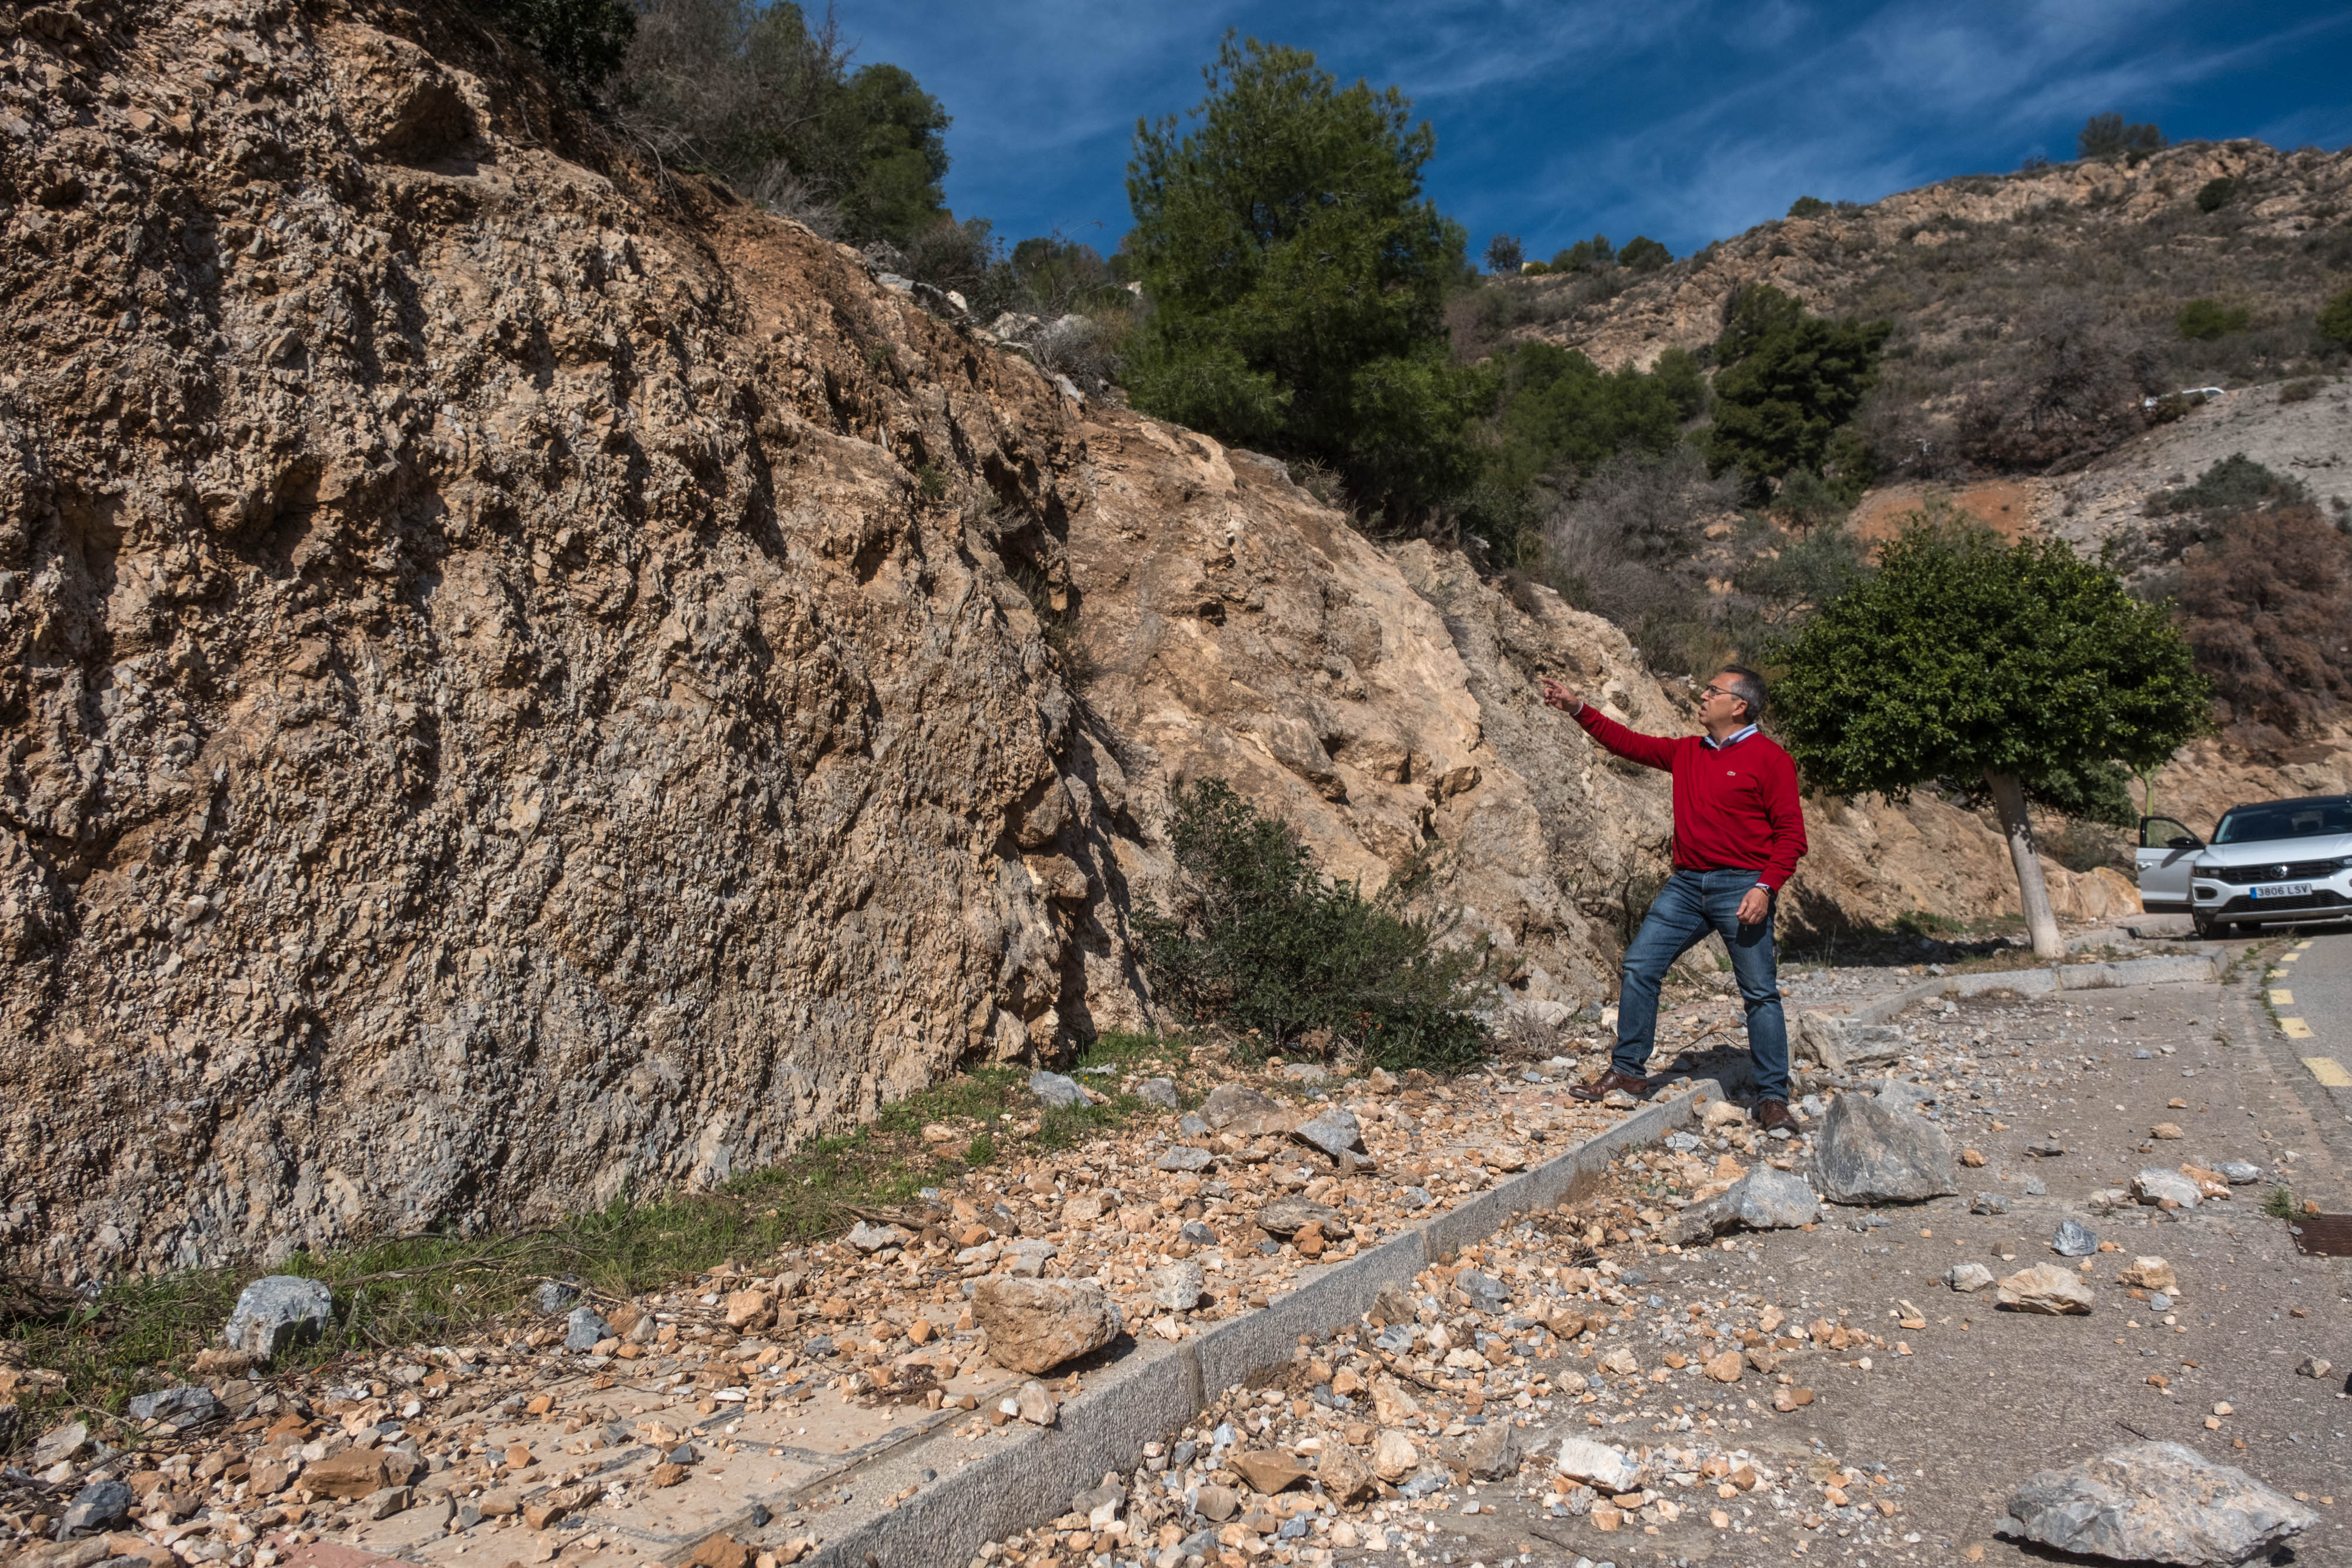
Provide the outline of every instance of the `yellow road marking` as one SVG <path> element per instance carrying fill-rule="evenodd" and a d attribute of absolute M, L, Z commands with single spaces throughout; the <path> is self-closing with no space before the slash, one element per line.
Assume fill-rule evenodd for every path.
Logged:
<path fill-rule="evenodd" d="M 2315 939 L 2307 938 L 2296 945 L 2295 952 L 2301 952 L 2311 947 Z"/>
<path fill-rule="evenodd" d="M 2288 1039 L 2307 1039 L 2313 1037 L 2312 1030 L 2303 1019 L 2290 1017 L 2280 1019 L 2283 1031 Z"/>
<path fill-rule="evenodd" d="M 2282 956 L 2279 961 L 2284 964 L 2290 964 L 2295 962 L 2299 957 L 2301 949 Z"/>
<path fill-rule="evenodd" d="M 2328 1057 L 2303 1058 L 2305 1066 L 2321 1085 L 2332 1088 L 2352 1088 L 2352 1075 L 2337 1060 Z"/>
<path fill-rule="evenodd" d="M 2269 993 L 2270 1001 L 2274 1006 L 2293 1006 L 2293 998 L 2291 991 L 2284 988 L 2272 988 Z"/>

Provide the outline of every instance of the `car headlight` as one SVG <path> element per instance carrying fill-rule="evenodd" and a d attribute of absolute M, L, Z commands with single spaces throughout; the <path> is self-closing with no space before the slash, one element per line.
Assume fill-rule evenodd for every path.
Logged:
<path fill-rule="evenodd" d="M 2196 877 L 2213 878 L 2218 874 L 2217 868 L 2209 864 L 2197 864 L 2192 866 L 2191 875 Z"/>

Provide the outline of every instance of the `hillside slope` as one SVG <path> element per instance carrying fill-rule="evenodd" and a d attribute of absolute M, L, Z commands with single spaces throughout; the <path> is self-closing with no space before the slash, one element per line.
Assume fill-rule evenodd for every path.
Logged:
<path fill-rule="evenodd" d="M 1148 1012 L 1124 925 L 1166 870 L 1160 810 L 1175 783 L 1216 771 L 1296 822 L 1328 867 L 1375 883 L 1426 845 L 1466 929 L 1519 952 L 1517 1000 L 1562 1005 L 1606 994 L 1625 899 L 1663 867 L 1665 781 L 1603 760 L 1533 694 L 1539 673 L 1570 671 L 1628 718 L 1665 728 L 1688 722 L 1614 628 L 1424 544 L 1375 548 L 1262 459 L 1060 392 L 1028 362 L 927 315 L 841 248 L 689 180 L 657 195 L 457 8 L 357 0 L 84 0 L 0 16 L 0 193 L 7 198 L 0 328 L 18 348 L 0 381 L 0 1015 L 18 1092 L 0 1115 L 0 1261 L 65 1281 L 381 1234 L 524 1225 L 639 1190 L 718 1182 L 970 1060 L 1048 1057 Z M 1885 920 L 1931 899 L 1962 918 L 1997 910 L 2006 873 L 1950 807 L 1825 807 L 1794 904 L 1814 924 Z M 2087 915 L 2112 889 L 2060 874 L 2060 894 Z"/>

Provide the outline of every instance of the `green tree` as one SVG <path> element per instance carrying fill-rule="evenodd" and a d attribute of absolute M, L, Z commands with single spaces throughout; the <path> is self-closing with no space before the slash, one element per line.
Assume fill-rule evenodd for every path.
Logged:
<path fill-rule="evenodd" d="M 1727 303 L 1726 329 L 1716 349 L 1720 368 L 1714 381 L 1715 418 L 1706 441 L 1711 470 L 1718 475 L 1735 466 L 1745 474 L 1752 499 L 1760 499 L 1770 482 L 1800 469 L 1819 474 L 1831 455 L 1833 436 L 1853 413 L 1875 380 L 1878 355 L 1892 329 L 1888 323 L 1838 322 L 1811 316 L 1792 298 L 1765 285 L 1738 290 Z"/>
<path fill-rule="evenodd" d="M 1498 233 L 1490 239 L 1485 256 L 1489 272 L 1498 276 L 1517 276 L 1524 261 L 1524 248 L 1518 236 Z"/>
<path fill-rule="evenodd" d="M 2077 136 L 2078 157 L 2085 160 L 2148 153 L 2162 150 L 2167 141 L 2161 131 L 2152 123 L 2126 123 L 2121 114 L 2110 112 L 2091 117 Z"/>
<path fill-rule="evenodd" d="M 537 55 L 551 72 L 578 96 L 587 98 L 619 68 L 626 57 L 635 30 L 635 16 L 625 0 L 474 0 L 473 8 Z"/>
<path fill-rule="evenodd" d="M 2230 204 L 2239 193 L 2238 182 L 2228 176 L 2218 176 L 2200 187 L 2195 198 L 2195 204 L 2200 212 L 2210 214 Z"/>
<path fill-rule="evenodd" d="M 1618 252 L 1617 260 L 1621 267 L 1640 274 L 1653 273 L 1662 269 L 1673 261 L 1672 255 L 1664 244 L 1638 235 Z"/>
<path fill-rule="evenodd" d="M 1465 234 L 1423 195 L 1422 171 L 1434 150 L 1434 134 L 1395 88 L 1340 87 L 1307 52 L 1228 37 L 1206 75 L 1210 91 L 1183 132 L 1175 118 L 1138 124 L 1127 185 L 1137 223 L 1127 246 L 1152 312 L 1133 340 L 1126 380 L 1138 407 L 1231 440 L 1331 465 L 1358 501 L 1396 523 L 1466 487 L 1475 466 L 1463 427 L 1492 394 L 1487 375 L 1452 364 L 1442 299 L 1465 269 Z"/>
<path fill-rule="evenodd" d="M 709 169 L 747 193 L 854 243 L 881 240 L 903 250 L 949 218 L 940 185 L 950 163 L 943 137 L 950 118 L 905 69 L 887 64 L 869 65 L 854 72 L 830 18 L 813 28 L 801 7 L 785 0 L 640 0 L 641 12 L 618 95 L 622 125 L 665 161 Z"/>
<path fill-rule="evenodd" d="M 2180 337 L 2191 340 L 2210 340 L 2247 329 L 2251 315 L 2245 308 L 2229 308 L 2211 298 L 2190 299 L 2176 315 L 2176 328 Z"/>
<path fill-rule="evenodd" d="M 2318 312 L 2315 324 L 2318 334 L 2324 340 L 2340 347 L 2352 348 L 2352 288 L 2347 288 L 2329 298 Z"/>
<path fill-rule="evenodd" d="M 1583 269 L 1599 269 L 1615 265 L 1615 251 L 1605 235 L 1597 234 L 1590 239 L 1579 242 L 1555 254 L 1549 265 L 1554 271 L 1570 271 Z"/>
<path fill-rule="evenodd" d="M 2063 953 L 2034 846 L 2028 801 L 2079 810 L 2122 774 L 2151 770 L 2207 727 L 2210 688 L 2163 606 L 2136 602 L 2111 570 L 2083 559 L 2058 539 L 2006 545 L 1989 529 L 1923 516 L 1883 550 L 1875 571 L 1838 595 L 1773 652 L 1786 672 L 1776 689 L 1782 737 L 1811 786 L 1850 796 L 1876 790 L 1900 800 L 1917 784 L 1944 780 L 1991 800 L 2008 839 L 2036 955 L 2053 958 Z"/>
<path fill-rule="evenodd" d="M 1810 218 L 1827 214 L 1832 210 L 1830 202 L 1811 195 L 1801 195 L 1792 204 L 1786 215 L 1790 218 Z"/>

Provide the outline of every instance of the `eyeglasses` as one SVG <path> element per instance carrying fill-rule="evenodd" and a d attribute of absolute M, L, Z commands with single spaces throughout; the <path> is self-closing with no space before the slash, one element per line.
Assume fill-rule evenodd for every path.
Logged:
<path fill-rule="evenodd" d="M 1710 685 L 1702 689 L 1698 695 L 1702 699 L 1711 696 L 1730 696 L 1737 697 L 1738 693 Z"/>

